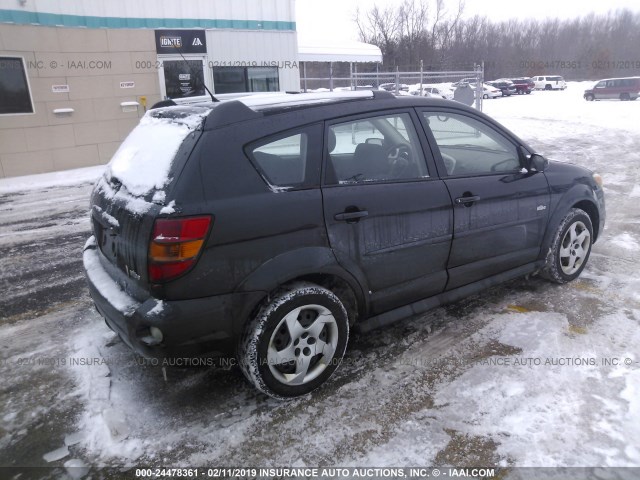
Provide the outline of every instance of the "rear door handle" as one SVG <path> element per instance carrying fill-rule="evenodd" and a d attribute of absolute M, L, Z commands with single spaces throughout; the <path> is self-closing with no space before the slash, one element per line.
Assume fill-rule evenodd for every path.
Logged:
<path fill-rule="evenodd" d="M 464 197 L 459 197 L 455 199 L 455 203 L 459 205 L 465 205 L 465 206 L 478 201 L 480 200 L 480 196 L 462 196 Z"/>
<path fill-rule="evenodd" d="M 361 218 L 368 216 L 368 210 L 360 210 L 358 211 L 346 211 L 335 215 L 333 219 L 340 221 L 357 221 Z"/>

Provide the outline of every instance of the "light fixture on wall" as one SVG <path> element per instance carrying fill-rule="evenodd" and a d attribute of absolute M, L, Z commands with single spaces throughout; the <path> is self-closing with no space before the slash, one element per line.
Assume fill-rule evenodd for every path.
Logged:
<path fill-rule="evenodd" d="M 123 112 L 127 113 L 128 112 L 132 112 L 137 111 L 139 104 L 137 101 L 124 101 L 126 102 L 121 102 L 120 104 L 122 111 Z"/>

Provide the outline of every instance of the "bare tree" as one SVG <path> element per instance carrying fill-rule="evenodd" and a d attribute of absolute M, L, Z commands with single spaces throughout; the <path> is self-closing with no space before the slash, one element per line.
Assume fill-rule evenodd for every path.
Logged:
<path fill-rule="evenodd" d="M 365 42 L 374 44 L 380 47 L 384 57 L 392 57 L 395 51 L 398 41 L 398 37 L 400 30 L 400 22 L 397 14 L 392 8 L 388 7 L 381 9 L 375 4 L 371 9 L 363 13 L 358 8 L 356 11 L 355 21 L 358 28 L 360 39 Z"/>
<path fill-rule="evenodd" d="M 397 65 L 415 66 L 422 59 L 431 70 L 454 66 L 458 69 L 471 67 L 474 63 L 485 62 L 485 78 L 491 78 L 541 74 L 560 74 L 569 79 L 593 79 L 615 76 L 631 76 L 640 74 L 640 60 L 636 55 L 640 41 L 640 14 L 625 10 L 620 10 L 604 15 L 591 14 L 571 20 L 547 19 L 542 21 L 513 19 L 501 22 L 493 22 L 479 15 L 463 20 L 464 0 L 458 0 L 457 8 L 452 13 L 446 10 L 444 0 L 406 0 L 396 9 L 388 7 L 383 10 L 375 6 L 365 12 L 358 12 L 356 20 L 362 40 L 379 46 L 383 53 L 385 65 L 391 67 Z"/>
<path fill-rule="evenodd" d="M 458 0 L 457 8 L 452 19 L 447 19 L 443 8 L 443 4 L 442 0 L 437 0 L 436 7 L 436 17 L 433 23 L 432 32 L 432 38 L 435 47 L 440 50 L 440 62 L 444 63 L 446 54 L 444 53 L 449 49 L 452 36 L 456 28 L 459 24 L 464 11 L 465 5 L 464 0 Z M 442 17 L 446 17 L 444 21 L 442 21 Z"/>
<path fill-rule="evenodd" d="M 429 9 L 424 0 L 404 0 L 397 11 L 397 15 L 399 27 L 400 41 L 407 53 L 406 62 L 411 65 L 417 61 L 415 52 L 424 41 L 427 27 Z M 437 0 L 439 4 L 443 0 Z"/>

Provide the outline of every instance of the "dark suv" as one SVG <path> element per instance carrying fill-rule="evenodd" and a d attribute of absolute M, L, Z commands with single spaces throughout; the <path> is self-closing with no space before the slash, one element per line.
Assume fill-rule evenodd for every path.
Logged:
<path fill-rule="evenodd" d="M 530 78 L 514 78 L 510 80 L 512 81 L 516 89 L 516 94 L 530 94 L 535 88 L 535 82 Z"/>
<path fill-rule="evenodd" d="M 410 96 L 397 98 L 385 91 L 330 94 L 266 95 L 231 101 L 151 109 L 120 147 L 92 193 L 91 203 L 93 235 L 84 248 L 84 263 L 92 299 L 110 327 L 134 350 L 147 358 L 236 359 L 247 378 L 264 393 L 281 398 L 302 395 L 324 383 L 338 366 L 346 349 L 350 329 L 369 330 L 475 293 L 498 283 L 537 271 L 559 284 L 575 279 L 585 267 L 593 243 L 603 230 L 605 215 L 601 177 L 583 168 L 565 163 L 549 163 L 515 135 L 482 113 L 452 101 Z"/>

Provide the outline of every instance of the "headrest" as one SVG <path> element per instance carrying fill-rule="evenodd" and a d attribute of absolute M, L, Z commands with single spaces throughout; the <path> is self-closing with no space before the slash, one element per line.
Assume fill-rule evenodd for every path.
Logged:
<path fill-rule="evenodd" d="M 336 135 L 333 129 L 331 127 L 328 132 L 328 152 L 330 153 L 335 149 L 336 145 Z"/>

